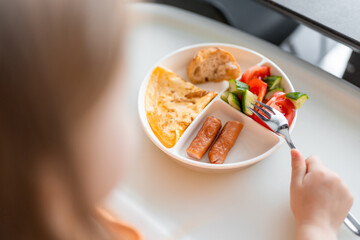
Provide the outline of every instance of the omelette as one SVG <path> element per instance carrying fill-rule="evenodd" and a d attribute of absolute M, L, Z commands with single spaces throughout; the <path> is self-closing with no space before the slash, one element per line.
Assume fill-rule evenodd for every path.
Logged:
<path fill-rule="evenodd" d="M 150 77 L 145 96 L 145 108 L 147 119 L 151 128 L 155 135 L 165 147 L 170 148 L 174 146 L 189 125 L 217 94 L 215 91 L 206 91 L 184 80 L 174 73 L 162 67 L 158 66 L 153 71 Z"/>

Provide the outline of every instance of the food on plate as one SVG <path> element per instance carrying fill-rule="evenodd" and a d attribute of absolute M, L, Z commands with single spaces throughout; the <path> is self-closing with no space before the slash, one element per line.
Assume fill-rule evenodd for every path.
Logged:
<path fill-rule="evenodd" d="M 257 66 L 257 65 L 250 68 L 246 71 L 245 71 L 241 77 L 241 82 L 248 84 L 250 80 L 255 79 L 253 78 L 258 78 L 262 79 L 268 76 L 270 76 L 270 67 L 268 66 Z"/>
<path fill-rule="evenodd" d="M 267 91 L 266 96 L 265 94 L 264 100 L 266 101 L 270 100 L 275 93 L 280 92 L 284 92 L 284 89 L 279 87 L 280 88 L 276 88 L 272 90 Z"/>
<path fill-rule="evenodd" d="M 235 79 L 239 77 L 241 72 L 240 68 L 233 55 L 230 53 L 220 48 L 212 47 L 200 50 L 190 63 L 187 70 L 189 78 L 192 83 L 201 83 L 211 81 L 220 81 L 224 80 Z"/>
<path fill-rule="evenodd" d="M 250 92 L 251 92 L 256 95 L 257 95 L 257 101 L 262 102 L 264 97 L 265 97 L 266 92 L 267 88 L 267 83 L 266 83 L 260 79 L 256 78 L 254 78 L 250 80 L 248 84 L 250 88 Z"/>
<path fill-rule="evenodd" d="M 216 140 L 215 142 L 210 149 L 208 155 L 210 162 L 214 164 L 223 164 L 228 153 L 235 143 L 243 127 L 243 124 L 237 121 L 228 121 L 223 128 L 219 136 Z"/>
<path fill-rule="evenodd" d="M 282 92 L 276 92 L 270 100 L 266 102 L 266 104 L 278 110 L 282 113 L 283 113 L 288 121 L 290 127 L 292 123 L 296 113 L 296 110 L 294 105 L 290 100 L 285 97 L 286 94 Z M 260 124 L 264 126 L 269 129 L 264 122 L 260 119 L 254 114 L 250 117 Z"/>
<path fill-rule="evenodd" d="M 230 93 L 229 90 L 227 90 L 223 92 L 220 96 L 220 98 L 224 101 L 228 103 L 228 98 Z"/>
<path fill-rule="evenodd" d="M 231 79 L 227 82 L 229 82 L 229 91 L 237 95 L 241 95 L 245 90 L 250 90 L 250 89 L 249 85 L 240 81 L 237 81 L 233 79 Z"/>
<path fill-rule="evenodd" d="M 188 65 L 187 72 L 190 81 L 184 80 L 172 71 L 160 66 L 156 67 L 151 74 L 145 92 L 145 112 L 150 127 L 155 135 L 164 147 L 173 148 L 188 127 L 205 107 L 217 96 L 217 92 L 204 90 L 193 84 L 208 82 L 216 82 L 226 80 L 230 87 L 221 93 L 220 98 L 234 108 L 247 115 L 255 121 L 269 129 L 265 123 L 250 110 L 261 102 L 266 104 L 280 111 L 286 118 L 291 126 L 297 111 L 309 97 L 305 93 L 297 92 L 285 93 L 282 81 L 283 76 L 271 75 L 271 66 L 261 65 L 252 66 L 242 74 L 239 66 L 232 54 L 220 48 L 210 47 L 199 51 Z M 209 116 L 203 123 L 186 150 L 187 156 L 200 161 L 207 152 L 210 164 L 223 164 L 229 152 L 236 142 L 239 135 L 243 128 L 243 123 L 236 121 L 229 121 L 222 127 L 221 120 L 213 116 Z M 210 87 L 218 84 L 204 85 Z M 254 109 L 261 114 L 260 110 Z"/>
<path fill-rule="evenodd" d="M 200 160 L 206 152 L 216 137 L 221 128 L 222 124 L 221 125 L 221 120 L 212 116 L 209 116 L 203 124 L 201 128 L 194 139 L 193 140 L 187 150 L 187 155 L 198 160 Z"/>
<path fill-rule="evenodd" d="M 229 104 L 233 107 L 238 110 L 241 110 L 239 98 L 233 93 L 229 92 L 228 95 L 228 96 L 227 100 Z"/>
<path fill-rule="evenodd" d="M 281 88 L 281 83 L 282 77 L 271 75 L 269 66 L 253 66 L 243 73 L 240 80 L 235 80 L 233 79 L 229 80 L 229 89 L 221 94 L 221 99 L 236 109 L 244 113 L 262 125 L 268 128 L 266 124 L 264 124 L 262 120 L 252 113 L 249 109 L 250 108 L 254 109 L 253 104 L 256 104 L 256 101 L 262 102 L 278 110 L 284 114 L 288 121 L 289 125 L 291 125 L 295 116 L 296 109 L 299 109 L 308 98 L 307 94 L 298 92 L 285 93 L 283 88 Z"/>
<path fill-rule="evenodd" d="M 246 115 L 250 115 L 254 114 L 249 110 L 249 108 L 253 108 L 253 105 L 256 101 L 258 97 L 253 93 L 249 90 L 246 90 L 241 96 L 241 104 L 243 113 L 245 113 Z"/>
<path fill-rule="evenodd" d="M 280 85 L 282 78 L 281 76 L 268 76 L 264 78 L 263 79 L 263 80 L 266 84 L 267 82 L 267 90 L 270 91 L 277 88 L 280 88 Z"/>
<path fill-rule="evenodd" d="M 217 94 L 213 91 L 205 91 L 189 82 L 185 81 L 173 72 L 162 67 L 158 66 L 153 71 L 149 80 L 145 95 L 145 106 L 146 116 L 150 126 L 155 135 L 165 147 L 170 148 L 174 146 L 185 130 L 196 117 Z"/>
<path fill-rule="evenodd" d="M 288 93 L 284 96 L 288 99 L 293 103 L 296 109 L 299 109 L 308 98 L 307 94 L 299 92 L 290 92 L 292 93 Z"/>

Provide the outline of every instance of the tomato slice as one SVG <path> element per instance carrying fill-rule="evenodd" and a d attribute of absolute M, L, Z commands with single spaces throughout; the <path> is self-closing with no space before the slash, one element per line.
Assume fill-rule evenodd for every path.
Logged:
<path fill-rule="evenodd" d="M 279 91 L 275 93 L 274 93 L 272 97 L 279 98 L 285 98 L 286 93 Z"/>
<path fill-rule="evenodd" d="M 256 99 L 260 102 L 262 102 L 264 97 L 266 93 L 267 87 L 267 83 L 266 83 L 260 79 L 256 78 L 252 78 L 254 79 L 250 80 L 248 84 L 250 88 L 250 91 L 258 96 L 258 99 Z"/>
<path fill-rule="evenodd" d="M 292 123 L 296 113 L 296 111 L 295 107 L 291 101 L 285 97 L 286 94 L 282 92 L 278 92 L 273 95 L 273 96 L 266 104 L 276 109 L 282 113 L 283 113 L 288 121 L 290 127 Z M 261 119 L 254 114 L 250 117 L 261 125 L 270 130 L 271 130 Z"/>
<path fill-rule="evenodd" d="M 285 93 L 281 93 L 283 94 L 278 94 L 277 96 L 273 96 L 266 104 L 278 110 L 282 113 L 283 113 L 288 121 L 290 127 L 292 123 L 296 113 L 296 110 L 294 105 L 289 99 L 285 98 Z"/>
<path fill-rule="evenodd" d="M 270 76 L 270 67 L 268 66 L 253 66 L 243 73 L 242 78 L 241 76 L 241 81 L 247 84 L 250 83 L 248 82 L 254 78 L 258 78 L 262 79 L 267 76 Z"/>

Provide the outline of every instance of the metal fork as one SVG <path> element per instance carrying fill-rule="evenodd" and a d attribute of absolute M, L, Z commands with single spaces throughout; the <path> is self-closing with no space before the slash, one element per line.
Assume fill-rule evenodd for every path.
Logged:
<path fill-rule="evenodd" d="M 249 107 L 247 108 L 251 111 L 257 116 L 271 129 L 276 133 L 284 137 L 286 141 L 291 149 L 295 149 L 296 148 L 292 141 L 290 137 L 289 130 L 289 125 L 287 120 L 283 114 L 279 111 L 263 103 L 256 101 L 258 105 L 252 104 L 257 111 Z M 360 236 L 360 224 L 354 216 L 349 212 L 347 216 L 344 221 L 344 223 L 352 232 L 358 236 Z"/>
<path fill-rule="evenodd" d="M 275 109 L 265 104 L 258 101 L 256 101 L 257 103 L 267 109 L 267 110 L 264 109 L 258 106 L 259 105 L 252 104 L 257 110 L 261 111 L 264 115 L 260 113 L 249 107 L 247 108 L 251 111 L 256 115 L 271 129 L 275 132 L 283 136 L 291 149 L 295 149 L 296 148 L 292 141 L 290 137 L 288 121 L 287 120 L 282 113 Z"/>

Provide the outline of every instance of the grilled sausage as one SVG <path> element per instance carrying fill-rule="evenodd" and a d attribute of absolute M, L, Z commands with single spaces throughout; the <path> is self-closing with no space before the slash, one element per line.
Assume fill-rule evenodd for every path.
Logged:
<path fill-rule="evenodd" d="M 187 152 L 188 156 L 196 159 L 199 160 L 201 159 L 208 149 L 218 133 L 222 125 L 220 120 L 212 116 L 209 116 L 203 124 L 201 128 L 194 139 L 193 140 L 187 150 Z"/>
<path fill-rule="evenodd" d="M 228 153 L 233 146 L 235 142 L 243 127 L 243 124 L 239 122 L 235 121 L 228 121 L 223 128 L 219 136 L 213 145 L 210 149 L 208 155 L 210 162 L 216 164 L 220 164 L 224 163 L 224 161 Z"/>

